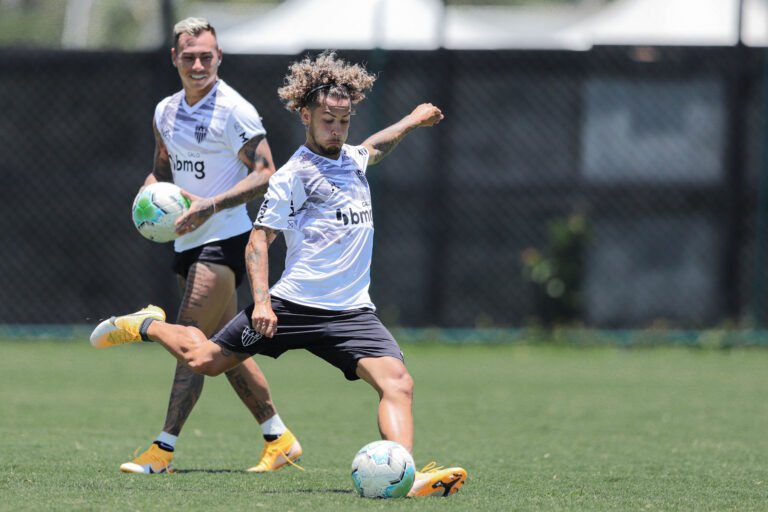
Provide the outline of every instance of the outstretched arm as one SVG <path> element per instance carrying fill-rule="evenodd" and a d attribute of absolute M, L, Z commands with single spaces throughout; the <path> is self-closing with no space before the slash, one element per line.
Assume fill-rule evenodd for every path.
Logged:
<path fill-rule="evenodd" d="M 261 226 L 253 226 L 245 254 L 245 260 L 247 272 L 251 286 L 254 303 L 254 308 L 251 318 L 253 328 L 258 332 L 268 337 L 274 336 L 277 328 L 277 318 L 271 307 L 268 280 L 268 248 L 277 236 L 277 232 L 269 228 Z"/>
<path fill-rule="evenodd" d="M 249 202 L 258 197 L 262 196 L 266 191 L 269 179 L 275 171 L 270 147 L 264 135 L 258 135 L 249 140 L 239 151 L 238 158 L 249 168 L 249 174 L 227 191 L 210 198 L 201 198 L 188 193 L 184 193 L 192 202 L 189 211 L 177 220 L 177 233 L 183 234 L 193 230 L 193 226 L 199 227 L 215 213 L 224 209 L 234 207 Z"/>
<path fill-rule="evenodd" d="M 373 165 L 379 162 L 389 154 L 409 132 L 416 128 L 423 127 L 430 127 L 440 122 L 444 117 L 439 108 L 429 103 L 425 103 L 416 107 L 413 111 L 398 122 L 372 135 L 361 144 L 368 149 L 370 155 L 368 165 Z"/>

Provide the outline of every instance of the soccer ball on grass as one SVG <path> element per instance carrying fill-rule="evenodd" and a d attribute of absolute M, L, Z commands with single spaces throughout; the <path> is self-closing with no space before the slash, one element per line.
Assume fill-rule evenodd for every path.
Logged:
<path fill-rule="evenodd" d="M 175 231 L 175 221 L 190 207 L 190 201 L 182 195 L 181 190 L 177 185 L 166 182 L 157 182 L 144 187 L 135 197 L 132 207 L 132 216 L 134 224 L 141 235 L 150 240 L 161 243 L 175 240 L 178 236 Z"/>
<path fill-rule="evenodd" d="M 403 446 L 395 442 L 382 440 L 367 444 L 358 451 L 352 463 L 352 480 L 357 491 L 361 497 L 374 498 L 393 498 L 406 496 L 412 487 L 415 476 L 415 468 L 412 456 Z"/>

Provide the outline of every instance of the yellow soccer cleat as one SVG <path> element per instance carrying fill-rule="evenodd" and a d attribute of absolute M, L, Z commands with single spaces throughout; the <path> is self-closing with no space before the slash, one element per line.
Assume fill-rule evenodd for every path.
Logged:
<path fill-rule="evenodd" d="M 138 342 L 142 341 L 139 331 L 143 321 L 149 318 L 157 320 L 164 321 L 166 317 L 165 313 L 160 307 L 150 305 L 137 312 L 123 316 L 115 317 L 103 321 L 95 328 L 90 337 L 90 341 L 93 346 L 97 348 L 101 348 L 113 346 L 131 342 Z"/>
<path fill-rule="evenodd" d="M 296 463 L 299 459 L 303 452 L 300 444 L 294 435 L 287 429 L 279 438 L 273 441 L 265 443 L 260 459 L 257 465 L 247 469 L 247 472 L 260 473 L 275 471 L 288 463 L 302 470 L 304 469 Z"/>
<path fill-rule="evenodd" d="M 414 483 L 408 495 L 410 497 L 434 496 L 441 497 L 448 496 L 455 493 L 462 487 L 466 480 L 467 476 L 467 472 L 462 468 L 456 467 L 448 468 L 438 467 L 435 462 L 431 462 L 420 471 L 416 471 Z"/>
<path fill-rule="evenodd" d="M 133 461 L 125 463 L 120 466 L 120 471 L 125 473 L 150 474 L 173 473 L 172 463 L 173 453 L 162 449 L 156 444 L 152 444 L 150 448 L 137 457 Z"/>

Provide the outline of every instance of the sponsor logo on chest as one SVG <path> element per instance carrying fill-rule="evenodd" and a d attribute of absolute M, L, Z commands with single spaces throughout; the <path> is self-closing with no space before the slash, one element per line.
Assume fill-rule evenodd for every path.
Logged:
<path fill-rule="evenodd" d="M 373 216 L 371 208 L 365 209 L 354 209 L 351 207 L 340 209 L 336 209 L 336 220 L 342 222 L 344 226 L 350 225 L 369 224 L 373 225 Z"/>
<path fill-rule="evenodd" d="M 192 173 L 196 179 L 201 179 L 205 178 L 205 161 L 201 159 L 190 156 L 189 158 L 181 158 L 177 155 L 169 154 L 169 157 L 172 171 L 178 173 Z"/>

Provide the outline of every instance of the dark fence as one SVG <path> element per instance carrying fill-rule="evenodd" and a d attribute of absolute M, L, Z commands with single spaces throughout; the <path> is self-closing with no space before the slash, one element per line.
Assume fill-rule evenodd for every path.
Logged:
<path fill-rule="evenodd" d="M 371 170 L 376 226 L 372 295 L 385 322 L 407 326 L 509 326 L 568 324 L 608 327 L 751 325 L 764 319 L 765 256 L 762 183 L 765 104 L 763 51 L 739 48 L 600 48 L 586 53 L 539 51 L 340 52 L 343 57 L 365 63 L 381 77 L 353 121 L 350 143 L 361 142 L 368 134 L 401 118 L 420 102 L 428 100 L 442 107 L 447 120 L 436 128 L 412 133 L 386 161 Z M 132 198 L 151 166 L 153 147 L 151 120 L 155 103 L 180 87 L 167 54 L 26 52 L 0 51 L 0 180 L 2 251 L 0 262 L 0 323 L 81 323 L 155 302 L 173 311 L 179 295 L 170 268 L 171 246 L 148 243 L 135 232 L 128 215 Z M 255 104 L 263 118 L 278 166 L 304 141 L 299 120 L 282 108 L 275 94 L 293 57 L 226 55 L 220 75 Z M 277 246 L 272 262 L 273 278 L 281 271 L 283 248 Z M 242 287 L 241 300 L 248 301 L 248 287 Z"/>

